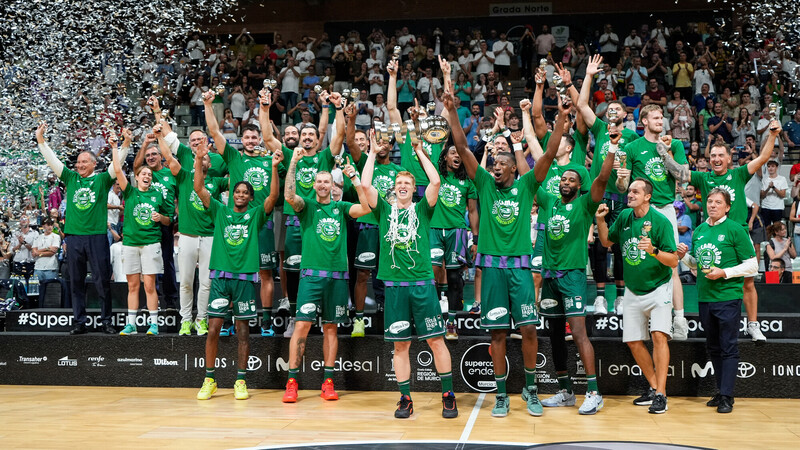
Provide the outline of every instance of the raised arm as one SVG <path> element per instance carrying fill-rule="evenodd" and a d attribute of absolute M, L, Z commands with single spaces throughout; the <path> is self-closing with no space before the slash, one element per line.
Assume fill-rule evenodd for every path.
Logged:
<path fill-rule="evenodd" d="M 597 117 L 589 104 L 589 100 L 591 91 L 591 87 L 594 75 L 599 72 L 600 65 L 603 59 L 601 56 L 596 54 L 591 57 L 586 69 L 586 74 L 577 102 L 577 108 L 587 127 L 591 129 L 597 119 Z"/>
<path fill-rule="evenodd" d="M 535 80 L 536 86 L 533 98 L 533 103 L 531 113 L 533 120 L 534 128 L 537 139 L 543 139 L 547 131 L 547 125 L 543 115 L 543 96 L 545 77 L 545 73 L 543 69 L 537 67 L 536 69 Z"/>
<path fill-rule="evenodd" d="M 605 247 L 610 247 L 615 243 L 609 239 L 609 229 L 607 224 L 605 218 L 609 211 L 608 206 L 604 203 L 600 204 L 595 214 L 598 233 L 598 236 L 601 244 Z"/>
<path fill-rule="evenodd" d="M 349 177 L 357 193 L 359 204 L 351 206 L 348 212 L 348 215 L 353 218 L 361 217 L 371 212 L 368 202 L 366 194 L 355 168 L 351 164 L 346 164 L 343 169 L 343 174 Z"/>
<path fill-rule="evenodd" d="M 169 146 L 161 134 L 160 132 L 158 135 L 152 133 L 152 137 L 158 139 L 158 143 L 162 156 L 165 160 L 165 164 L 170 170 L 173 176 L 177 176 L 181 169 L 181 165 L 179 162 L 172 154 Z M 204 137 L 201 145 L 205 147 L 208 143 L 207 138 Z"/>
<path fill-rule="evenodd" d="M 370 141 L 370 145 L 364 167 L 362 171 L 362 187 L 365 193 L 366 198 L 369 207 L 373 208 L 377 207 L 378 196 L 378 192 L 372 184 L 372 180 L 374 171 L 375 160 L 378 149 L 378 145 L 376 139 L 374 130 L 370 130 L 369 137 Z"/>
<path fill-rule="evenodd" d="M 116 177 L 120 187 L 123 192 L 125 191 L 129 183 L 122 170 L 122 165 L 119 153 L 117 147 L 116 140 L 109 142 L 111 148 L 112 158 L 112 166 Z"/>
<path fill-rule="evenodd" d="M 567 94 L 570 100 L 573 105 L 577 103 L 579 95 L 579 93 L 571 81 L 571 74 L 568 70 L 564 69 L 562 64 L 560 62 L 556 67 L 567 88 Z M 576 131 L 585 136 L 588 131 L 586 124 L 583 119 L 582 115 L 578 114 L 576 117 Z"/>
<path fill-rule="evenodd" d="M 546 176 L 557 153 L 563 133 L 564 126 L 568 118 L 567 111 L 562 103 L 558 102 L 559 113 L 551 135 L 548 142 L 546 151 L 534 166 L 534 175 L 537 181 L 541 183 L 545 180 Z"/>
<path fill-rule="evenodd" d="M 442 97 L 444 108 L 443 115 L 448 122 L 451 128 L 451 135 L 455 147 L 460 157 L 468 176 L 474 181 L 478 166 L 478 162 L 474 154 L 470 151 L 466 136 L 459 124 L 458 114 L 454 106 L 453 98 L 451 93 L 445 92 Z"/>
<path fill-rule="evenodd" d="M 389 79 L 387 89 L 387 97 L 386 104 L 391 123 L 402 123 L 402 114 L 397 107 L 397 80 L 398 64 L 397 60 L 392 59 L 387 64 L 387 71 L 389 74 Z"/>
<path fill-rule="evenodd" d="M 319 151 L 325 141 L 325 138 L 328 131 L 328 109 L 330 106 L 328 91 L 324 91 L 317 97 L 322 100 L 317 102 L 319 106 L 320 114 L 318 125 L 319 136 L 316 150 Z M 322 105 L 326 105 L 323 109 Z M 338 145 L 341 149 L 341 144 Z"/>
<path fill-rule="evenodd" d="M 524 99 L 520 101 L 520 107 L 522 116 L 523 130 L 523 134 L 528 146 L 528 148 L 534 161 L 537 161 L 542 157 L 543 151 L 534 130 L 533 123 L 530 116 L 532 105 L 529 99 Z"/>
<path fill-rule="evenodd" d="M 207 124 L 208 136 L 213 140 L 218 153 L 222 156 L 224 156 L 226 144 L 226 140 L 221 132 L 213 112 L 212 104 L 216 94 L 212 91 L 208 91 L 202 94 L 202 97 L 204 105 L 206 124 Z"/>
<path fill-rule="evenodd" d="M 330 96 L 330 102 L 335 107 L 336 111 L 335 121 L 336 127 L 334 135 L 331 138 L 330 148 L 333 155 L 338 155 L 341 151 L 345 136 L 345 120 L 342 106 L 343 104 L 343 99 L 339 93 L 334 92 Z"/>
<path fill-rule="evenodd" d="M 656 148 L 658 153 L 661 157 L 668 172 L 677 180 L 682 183 L 691 181 L 691 172 L 689 169 L 688 164 L 683 164 L 677 163 L 669 152 L 669 148 L 663 138 L 656 142 Z M 671 138 L 669 140 L 671 143 Z"/>
<path fill-rule="evenodd" d="M 204 177 L 202 167 L 204 157 L 208 154 L 208 145 L 203 145 L 197 147 L 194 163 L 193 187 L 195 192 L 201 200 L 205 208 L 209 207 L 211 198 L 210 194 L 206 188 L 204 182 Z"/>
<path fill-rule="evenodd" d="M 292 158 L 289 165 L 286 177 L 284 194 L 286 202 L 290 204 L 294 211 L 298 212 L 302 211 L 305 205 L 303 199 L 296 194 L 296 167 L 297 163 L 303 156 L 303 151 L 296 151 L 292 153 Z"/>
<path fill-rule="evenodd" d="M 771 120 L 769 127 L 769 135 L 761 149 L 759 156 L 747 164 L 749 174 L 754 174 L 761 169 L 761 167 L 770 159 L 778 135 L 781 131 L 780 124 L 777 120 Z"/>
<path fill-rule="evenodd" d="M 258 119 L 262 134 L 262 138 L 265 147 L 273 153 L 281 149 L 282 145 L 281 141 L 277 138 L 273 132 L 272 124 L 269 118 L 269 110 L 272 105 L 272 93 L 263 88 L 259 94 L 259 99 L 260 105 Z"/>
<path fill-rule="evenodd" d="M 615 154 L 618 147 L 616 143 L 610 146 L 605 159 L 601 167 L 600 172 L 593 182 L 590 189 L 591 198 L 593 202 L 599 202 L 603 199 L 607 183 L 614 165 L 615 159 Z"/>
<path fill-rule="evenodd" d="M 272 171 L 270 183 L 270 193 L 264 203 L 264 210 L 268 216 L 273 210 L 279 198 L 280 185 L 279 168 L 280 164 L 283 160 L 284 156 L 282 150 L 278 148 L 272 155 Z"/>
<path fill-rule="evenodd" d="M 362 150 L 355 144 L 355 126 L 356 112 L 354 103 L 351 103 L 344 107 L 344 115 L 348 118 L 345 129 L 345 142 L 352 157 L 354 162 L 358 163 L 361 159 L 362 155 Z"/>
<path fill-rule="evenodd" d="M 53 150 L 49 146 L 45 140 L 44 134 L 47 130 L 47 122 L 42 122 L 37 129 L 36 134 L 36 138 L 39 150 L 48 165 L 55 175 L 60 178 L 64 168 L 64 164 L 58 158 Z"/>

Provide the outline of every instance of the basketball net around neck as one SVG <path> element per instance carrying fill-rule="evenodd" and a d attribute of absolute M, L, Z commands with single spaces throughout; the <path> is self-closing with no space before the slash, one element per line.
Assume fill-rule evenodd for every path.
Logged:
<path fill-rule="evenodd" d="M 389 229 L 385 238 L 391 245 L 390 253 L 392 257 L 392 270 L 400 267 L 396 265 L 395 256 L 396 246 L 401 245 L 408 255 L 412 262 L 410 269 L 415 267 L 416 263 L 414 259 L 411 255 L 411 252 L 419 253 L 417 248 L 417 244 L 419 221 L 413 203 L 408 209 L 399 209 L 396 202 L 392 207 L 389 217 Z M 402 224 L 401 218 L 406 218 L 406 228 L 407 233 L 401 233 Z"/>

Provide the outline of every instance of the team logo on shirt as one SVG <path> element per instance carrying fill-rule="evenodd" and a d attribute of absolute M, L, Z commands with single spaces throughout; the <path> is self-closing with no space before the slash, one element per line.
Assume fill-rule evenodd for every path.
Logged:
<path fill-rule="evenodd" d="M 302 188 L 308 189 L 312 188 L 318 171 L 317 167 L 304 167 L 302 168 L 297 168 L 296 175 L 296 180 Z"/>
<path fill-rule="evenodd" d="M 720 189 L 724 190 L 728 192 L 731 198 L 731 203 L 735 202 L 736 198 L 736 194 L 733 188 L 727 185 L 717 185 L 716 187 Z"/>
<path fill-rule="evenodd" d="M 497 222 L 503 225 L 508 225 L 513 223 L 519 215 L 519 202 L 512 200 L 502 200 L 498 199 L 494 203 L 491 211 Z"/>
<path fill-rule="evenodd" d="M 444 205 L 448 207 L 456 207 L 460 204 L 462 195 L 460 190 L 456 186 L 449 184 L 442 184 L 440 188 L 439 195 L 439 201 Z"/>
<path fill-rule="evenodd" d="M 238 224 L 232 224 L 227 226 L 226 226 L 223 232 L 223 236 L 227 244 L 231 246 L 238 246 L 242 244 L 247 239 L 249 235 L 249 231 L 247 226 Z"/>
<path fill-rule="evenodd" d="M 664 165 L 662 160 L 660 156 L 656 156 L 647 161 L 645 165 L 645 172 L 651 180 L 656 181 L 665 181 L 667 173 Z"/>
<path fill-rule="evenodd" d="M 704 243 L 695 250 L 695 255 L 701 267 L 717 267 L 720 263 L 721 265 L 722 253 L 713 243 Z"/>
<path fill-rule="evenodd" d="M 393 189 L 394 185 L 394 179 L 388 176 L 384 175 L 378 175 L 374 177 L 372 184 L 375 188 L 379 194 L 383 199 L 385 196 L 387 191 Z"/>
<path fill-rule="evenodd" d="M 154 210 L 153 206 L 147 203 L 140 203 L 134 207 L 133 213 L 135 221 L 141 226 L 148 226 L 153 223 L 152 216 Z"/>
<path fill-rule="evenodd" d="M 320 238 L 326 241 L 331 242 L 336 240 L 340 233 L 340 228 L 341 226 L 339 221 L 335 219 L 331 218 L 323 218 L 317 223 L 316 231 Z"/>
<path fill-rule="evenodd" d="M 200 198 L 193 190 L 190 194 L 190 204 L 197 210 L 202 211 L 206 210 Z"/>
<path fill-rule="evenodd" d="M 429 142 L 423 140 L 422 142 L 423 144 L 423 148 L 429 157 L 429 158 L 432 157 L 433 153 L 433 148 L 432 144 L 428 143 Z M 412 147 L 412 153 L 414 161 L 418 161 L 418 157 L 416 153 Z"/>
<path fill-rule="evenodd" d="M 637 266 L 644 260 L 646 256 L 646 252 L 638 248 L 639 239 L 636 237 L 632 237 L 623 243 L 622 252 L 623 256 L 628 264 L 632 266 Z"/>
<path fill-rule="evenodd" d="M 556 214 L 549 219 L 547 225 L 547 229 L 548 235 L 551 239 L 555 240 L 559 240 L 566 236 L 570 231 L 570 220 L 564 216 L 559 214 Z"/>
<path fill-rule="evenodd" d="M 558 198 L 561 198 L 560 191 L 560 177 L 555 176 L 550 178 L 547 182 L 545 187 L 546 191 L 553 195 L 554 195 Z"/>
<path fill-rule="evenodd" d="M 164 199 L 166 199 L 168 195 L 168 190 L 166 186 L 165 185 L 155 181 L 151 184 L 151 188 L 155 189 L 161 194 Z"/>
<path fill-rule="evenodd" d="M 88 209 L 94 205 L 96 201 L 96 194 L 89 188 L 79 188 L 75 193 L 73 197 L 73 203 L 78 209 L 83 211 Z"/>
<path fill-rule="evenodd" d="M 260 167 L 251 167 L 246 170 L 243 175 L 243 180 L 249 182 L 253 187 L 255 191 L 260 191 L 269 186 L 270 181 L 269 177 L 269 173 Z"/>
<path fill-rule="evenodd" d="M 611 144 L 610 141 L 605 141 L 601 147 L 600 152 L 600 157 L 599 161 L 602 162 L 604 161 L 609 149 Z M 625 143 L 625 139 L 621 138 L 618 144 L 619 148 L 623 147 Z"/>

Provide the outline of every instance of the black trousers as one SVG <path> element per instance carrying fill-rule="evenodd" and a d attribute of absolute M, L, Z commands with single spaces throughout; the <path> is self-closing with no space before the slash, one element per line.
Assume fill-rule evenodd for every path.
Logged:
<path fill-rule="evenodd" d="M 111 265 L 110 260 L 110 252 L 107 237 L 105 233 L 96 235 L 70 235 L 66 238 L 67 246 L 67 257 L 70 287 L 73 311 L 76 324 L 87 324 L 86 307 L 86 276 L 87 262 L 91 264 L 92 278 L 101 303 L 101 316 L 103 324 L 111 324 L 112 306 L 110 291 Z"/>

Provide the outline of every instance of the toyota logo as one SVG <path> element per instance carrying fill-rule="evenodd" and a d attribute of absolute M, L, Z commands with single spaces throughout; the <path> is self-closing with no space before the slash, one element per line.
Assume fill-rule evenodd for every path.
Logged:
<path fill-rule="evenodd" d="M 249 356 L 247 366 L 247 370 L 250 371 L 255 371 L 261 368 L 262 364 L 262 363 L 261 359 L 255 356 Z"/>
<path fill-rule="evenodd" d="M 737 377 L 744 379 L 749 378 L 756 374 L 756 369 L 754 365 L 748 362 L 739 362 L 738 367 L 738 372 Z"/>

